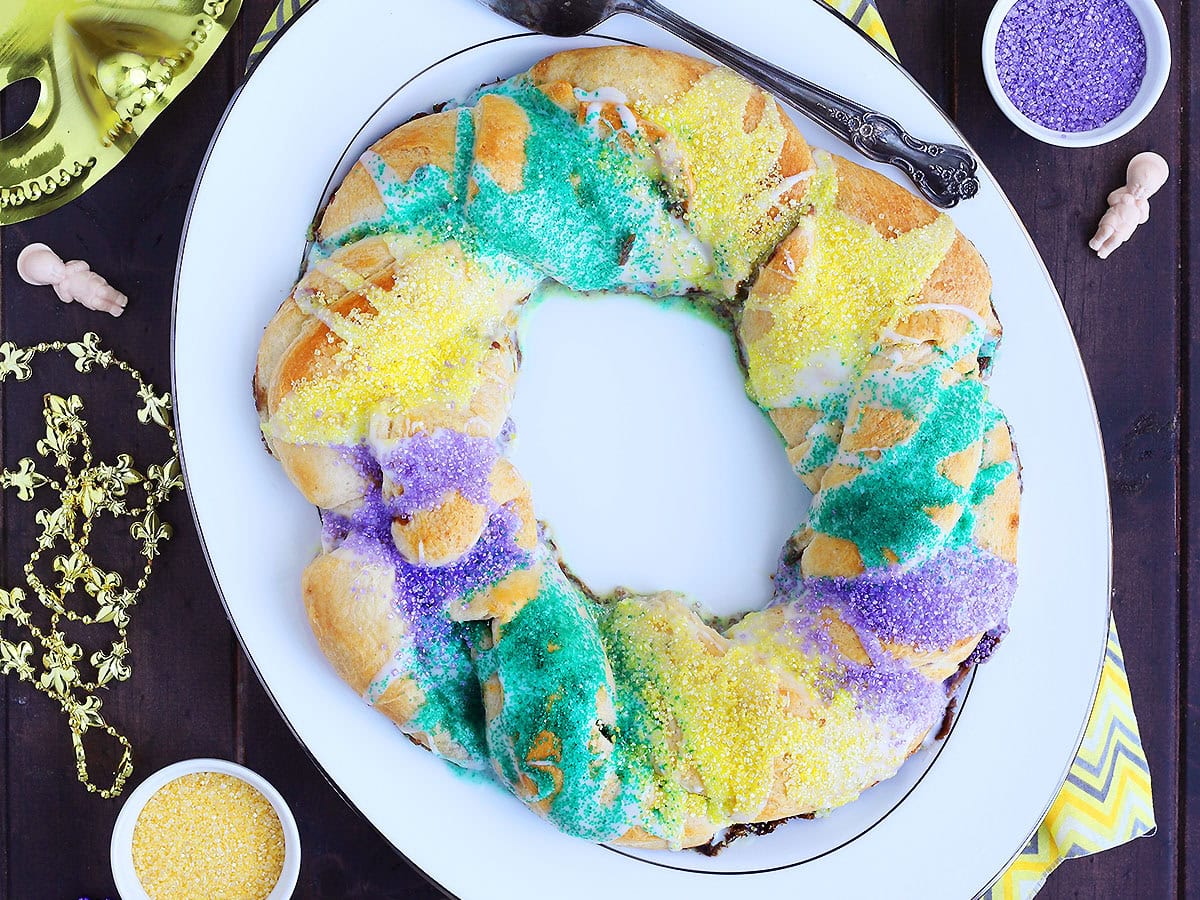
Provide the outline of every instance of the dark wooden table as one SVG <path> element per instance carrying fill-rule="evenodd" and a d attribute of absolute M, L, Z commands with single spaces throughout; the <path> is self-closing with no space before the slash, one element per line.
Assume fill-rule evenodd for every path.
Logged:
<path fill-rule="evenodd" d="M 1039 144 L 1016 130 L 998 112 L 984 86 L 979 49 L 988 2 L 878 0 L 903 60 L 935 99 L 948 109 L 1004 186 L 1038 245 L 1064 300 L 1091 378 L 1108 454 L 1115 540 L 1114 605 L 1155 788 L 1158 835 L 1094 857 L 1064 863 L 1041 897 L 1200 897 L 1200 675 L 1191 674 L 1200 629 L 1200 531 L 1200 471 L 1194 458 L 1200 399 L 1200 252 L 1190 223 L 1200 215 L 1200 108 L 1192 103 L 1199 86 L 1188 65 L 1200 49 L 1200 26 L 1185 0 L 1159 0 L 1174 38 L 1175 64 L 1166 92 L 1148 122 L 1114 144 L 1090 150 L 1062 150 Z M 136 746 L 137 779 L 181 758 L 210 755 L 235 759 L 261 772 L 285 794 L 297 815 L 305 844 L 298 897 L 439 897 L 329 786 L 281 720 L 239 650 L 213 586 L 182 494 L 163 513 L 175 528 L 131 628 L 133 679 L 109 692 L 104 710 Z M 195 83 L 169 108 L 123 164 L 78 201 L 37 220 L 0 230 L 3 337 L 21 343 L 76 338 L 92 329 L 162 390 L 169 388 L 169 329 L 174 266 L 183 217 L 204 150 L 275 0 L 246 0 L 237 29 Z M 75 780 L 70 743 L 61 715 L 44 696 L 12 678 L 0 679 L 0 724 L 6 736 L 0 760 L 0 895 L 14 900 L 113 896 L 107 848 L 118 803 L 87 794 Z M 45 241 L 69 258 L 85 258 L 131 296 L 129 312 L 120 321 L 56 301 L 46 290 L 28 288 L 14 274 L 18 250 L 31 241 Z M 1107 262 L 1098 261 L 1084 246 L 1130 155 L 1153 148 L 1171 161 L 1174 177 L 1154 200 L 1151 221 Z M 5 387 L 0 447 L 6 464 L 29 454 L 42 427 L 36 397 Z M 21 583 L 30 524 L 21 503 L 4 493 L 1 588 Z M 128 421 L 92 401 L 86 411 L 94 426 L 128 429 Z M 5 134 L 15 128 L 21 98 L 0 97 Z M 980 803 L 994 786 L 980 784 Z"/>

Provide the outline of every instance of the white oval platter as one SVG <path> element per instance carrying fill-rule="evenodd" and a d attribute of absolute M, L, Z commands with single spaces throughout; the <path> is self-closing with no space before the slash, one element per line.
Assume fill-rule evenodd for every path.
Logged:
<path fill-rule="evenodd" d="M 1019 587 L 1008 638 L 974 679 L 950 737 L 920 750 L 897 776 L 823 819 L 787 824 L 771 836 L 744 840 L 713 860 L 694 853 L 623 852 L 563 837 L 498 789 L 463 778 L 409 743 L 337 678 L 315 645 L 299 599 L 299 573 L 319 547 L 319 520 L 261 447 L 249 384 L 261 330 L 296 278 L 313 212 L 363 148 L 410 116 L 568 47 L 623 41 L 687 51 L 675 38 L 626 15 L 612 19 L 593 35 L 567 42 L 527 34 L 467 0 L 424 3 L 375 0 L 319 0 L 289 24 L 228 107 L 198 180 L 179 256 L 172 346 L 176 413 L 189 495 L 213 576 L 243 646 L 288 724 L 338 788 L 412 863 L 456 897 L 524 897 L 535 883 L 554 896 L 727 898 L 731 890 L 767 895 L 972 897 L 986 889 L 1027 842 L 1066 777 L 1093 702 L 1107 631 L 1111 548 L 1105 467 L 1094 409 L 1077 348 L 1054 287 L 1015 213 L 986 170 L 980 194 L 952 214 L 991 265 L 1005 338 L 992 381 L 993 396 L 1009 415 L 1020 447 L 1024 482 Z M 700 320 L 624 297 L 570 298 L 552 290 L 522 326 L 525 361 L 513 414 L 520 431 L 515 456 L 571 565 L 595 587 L 683 588 L 719 613 L 765 603 L 776 553 L 808 502 L 768 426 L 744 398 L 727 336 Z M 672 0 L 678 11 L 736 43 L 900 119 L 915 134 L 939 141 L 964 141 L 916 83 L 844 21 L 815 2 Z M 797 118 L 809 141 L 865 162 L 829 135 Z"/>

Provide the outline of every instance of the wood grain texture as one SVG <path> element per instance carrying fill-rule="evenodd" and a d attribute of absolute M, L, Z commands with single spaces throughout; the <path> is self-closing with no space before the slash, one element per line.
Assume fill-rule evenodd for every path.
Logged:
<path fill-rule="evenodd" d="M 1180 404 L 1180 241 L 1180 86 L 1185 83 L 1177 68 L 1152 116 L 1132 133 L 1108 145 L 1085 150 L 1049 147 L 1027 137 L 997 112 L 984 83 L 979 49 L 990 4 L 958 3 L 954 30 L 959 64 L 955 82 L 957 122 L 1007 192 L 1037 244 L 1059 292 L 1076 335 L 1093 390 L 1107 452 L 1114 535 L 1113 605 L 1124 646 L 1130 682 L 1154 782 L 1158 835 L 1097 856 L 1066 862 L 1045 888 L 1042 897 L 1176 896 L 1178 851 L 1179 671 L 1171 662 L 1179 658 L 1180 584 L 1177 519 Z M 1131 243 L 1104 262 L 1085 247 L 1104 208 L 1106 193 L 1123 183 L 1124 167 L 1132 154 L 1150 148 L 1166 156 L 1177 175 L 1153 200 L 1153 215 Z M 1173 35 L 1180 35 L 1180 4 L 1161 3 Z M 880 2 L 885 22 L 904 14 Z"/>
<path fill-rule="evenodd" d="M 1180 163 L 1182 195 L 1180 232 L 1181 264 L 1179 272 L 1180 308 L 1184 318 L 1181 346 L 1181 402 L 1183 447 L 1181 462 L 1181 556 L 1183 576 L 1180 665 L 1184 685 L 1180 782 L 1177 815 L 1179 823 L 1179 885 L 1181 897 L 1200 895 L 1200 531 L 1200 360 L 1200 238 L 1200 103 L 1197 98 L 1197 62 L 1200 58 L 1200 11 L 1186 4 L 1181 7 L 1180 33 L 1185 36 L 1177 50 L 1182 71 L 1189 77 L 1182 81 Z"/>
<path fill-rule="evenodd" d="M 1193 666 L 1200 629 L 1199 455 L 1193 448 L 1200 416 L 1200 251 L 1188 252 L 1197 238 L 1200 123 L 1192 99 L 1191 61 L 1200 49 L 1185 0 L 1160 0 L 1177 45 L 1175 69 L 1163 99 L 1148 122 L 1114 144 L 1092 150 L 1059 150 L 1028 139 L 999 114 L 984 86 L 978 49 L 989 3 L 930 0 L 878 0 L 902 59 L 935 99 L 950 110 L 1013 200 L 1058 286 L 1088 367 L 1108 453 L 1115 539 L 1114 604 L 1154 784 L 1159 835 L 1088 859 L 1069 861 L 1051 878 L 1042 898 L 1200 895 L 1200 662 Z M 184 500 L 178 497 L 163 514 L 176 528 L 133 621 L 134 678 L 111 691 L 104 708 L 136 746 L 137 780 L 178 759 L 206 754 L 236 759 L 260 771 L 285 794 L 297 815 L 306 848 L 297 897 L 430 898 L 440 896 L 330 786 L 287 728 L 238 649 L 216 595 Z M 246 0 L 235 32 L 202 75 L 161 118 L 126 161 L 79 201 L 37 220 L 0 231 L 0 314 L 5 340 L 75 339 L 91 328 L 164 391 L 169 384 L 170 295 L 183 216 L 205 147 L 275 0 Z M 44 697 L 8 679 L 0 680 L 0 725 L 6 737 L 0 760 L 0 896 L 16 898 L 114 896 L 108 865 L 108 838 L 119 804 L 87 795 L 75 781 L 66 729 Z M 111 320 L 19 283 L 13 270 L 18 250 L 35 239 L 88 261 L 132 298 L 125 318 Z M 1100 262 L 1085 247 L 1109 190 L 1120 184 L 1126 159 L 1142 149 L 1156 149 L 1170 160 L 1176 174 L 1153 201 L 1152 220 L 1108 262 Z M 28 454 L 40 422 L 35 393 L 0 387 L 0 447 L 6 460 Z M 28 511 L 7 496 L 0 506 L 2 585 L 17 584 L 27 549 Z M 125 414 L 89 401 L 88 420 L 115 434 Z M 0 98 L 0 122 L 12 126 Z"/>

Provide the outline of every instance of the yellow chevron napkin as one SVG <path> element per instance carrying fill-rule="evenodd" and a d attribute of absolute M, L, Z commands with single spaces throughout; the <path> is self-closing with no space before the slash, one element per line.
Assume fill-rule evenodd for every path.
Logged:
<path fill-rule="evenodd" d="M 1097 696 L 1078 755 L 1061 790 L 1041 826 L 1019 856 L 986 895 L 991 900 L 1024 900 L 1035 894 L 1062 860 L 1096 853 L 1155 832 L 1150 775 L 1140 739 L 1115 622 L 1111 617 L 1107 647 Z"/>
<path fill-rule="evenodd" d="M 1067 780 L 1035 835 L 997 882 L 982 896 L 988 900 L 1027 900 L 1035 895 L 1062 860 L 1096 853 L 1155 832 L 1150 774 L 1140 739 L 1115 622 L 1110 618 L 1108 641 L 1098 694 L 1080 749 Z M 823 0 L 894 57 L 896 53 L 873 0 Z M 281 29 L 303 7 L 317 0 L 281 0 L 252 50 L 247 69 L 261 56 Z"/>

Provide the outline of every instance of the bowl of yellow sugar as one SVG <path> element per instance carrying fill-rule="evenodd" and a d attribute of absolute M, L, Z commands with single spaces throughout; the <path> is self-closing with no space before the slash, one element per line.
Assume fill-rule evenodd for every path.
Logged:
<path fill-rule="evenodd" d="M 299 875 L 300 841 L 294 817 L 278 791 L 257 773 L 231 762 L 217 759 L 192 759 L 169 766 L 148 777 L 127 799 L 114 826 L 111 848 L 111 863 L 117 889 L 124 900 L 179 900 L 213 896 L 231 900 L 285 900 L 291 896 Z"/>

